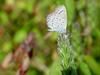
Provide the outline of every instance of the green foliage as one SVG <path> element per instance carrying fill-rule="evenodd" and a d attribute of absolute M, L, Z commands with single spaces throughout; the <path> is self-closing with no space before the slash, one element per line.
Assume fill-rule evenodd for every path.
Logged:
<path fill-rule="evenodd" d="M 83 74 L 84 75 L 92 75 L 90 70 L 87 64 L 83 62 L 80 62 L 80 66 L 79 66 L 81 71 Z"/>
<path fill-rule="evenodd" d="M 61 68 L 60 62 L 61 61 L 58 60 L 54 61 L 54 62 L 50 67 L 47 72 L 46 75 L 61 75 L 61 71 L 62 67 Z"/>
<path fill-rule="evenodd" d="M 85 58 L 84 58 L 86 62 L 94 74 L 95 75 L 100 75 L 100 72 L 98 63 L 96 63 L 96 61 L 90 56 L 85 56 Z"/>
<path fill-rule="evenodd" d="M 68 15 L 67 14 L 68 18 L 68 25 L 71 25 L 74 17 L 75 11 L 75 7 L 74 0 L 65 0 L 65 3 L 64 3 L 67 9 Z"/>
<path fill-rule="evenodd" d="M 17 43 L 22 43 L 20 42 L 24 41 L 25 38 L 27 34 L 26 30 L 22 29 L 17 32 L 16 33 L 14 37 L 14 42 Z"/>

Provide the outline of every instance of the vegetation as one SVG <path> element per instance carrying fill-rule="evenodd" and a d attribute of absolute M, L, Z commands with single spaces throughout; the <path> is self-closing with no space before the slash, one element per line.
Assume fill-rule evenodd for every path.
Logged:
<path fill-rule="evenodd" d="M 100 24 L 100 1 L 98 0 L 0 0 L 0 75 L 51 75 L 100 75 Z M 69 35 L 67 39 L 62 36 L 66 36 L 64 35 L 60 35 L 59 37 L 59 34 L 55 32 L 49 32 L 48 29 L 47 25 L 46 20 L 47 15 L 53 11 L 56 7 L 61 5 L 65 6 L 67 10 L 68 22 L 68 26 L 67 28 Z M 58 50 L 59 45 L 59 49 L 63 49 L 63 52 L 64 58 L 61 56 Z M 63 58 L 65 67 L 62 67 L 62 63 L 61 62 Z M 61 43 L 62 41 L 65 44 L 64 49 Z M 25 71 L 20 74 L 18 74 L 20 70 Z M 63 41 L 66 39 L 67 43 Z M 67 67 L 66 66 L 70 65 L 70 67 L 65 68 Z M 71 46 L 71 52 L 69 51 Z M 63 38 L 62 40 L 58 39 Z M 73 54 L 71 56 L 70 52 L 71 53 Z M 24 64 L 26 65 L 24 67 L 23 64 Z M 72 58 L 72 60 L 68 60 Z M 31 42 L 30 40 L 31 37 Z"/>

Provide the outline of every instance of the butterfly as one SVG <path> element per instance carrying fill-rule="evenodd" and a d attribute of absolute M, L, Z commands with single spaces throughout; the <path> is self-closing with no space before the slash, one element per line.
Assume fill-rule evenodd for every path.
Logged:
<path fill-rule="evenodd" d="M 65 6 L 60 6 L 56 8 L 55 11 L 48 15 L 46 19 L 48 28 L 49 28 L 48 31 L 53 31 L 61 33 L 66 33 L 67 21 L 67 12 Z"/>

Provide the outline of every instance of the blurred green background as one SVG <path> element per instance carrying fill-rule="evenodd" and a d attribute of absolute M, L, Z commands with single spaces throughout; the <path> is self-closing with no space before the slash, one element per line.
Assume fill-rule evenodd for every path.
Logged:
<path fill-rule="evenodd" d="M 33 50 L 33 57 L 32 57 L 29 69 L 27 73 L 27 75 L 61 75 L 61 67 L 59 62 L 59 58 L 57 52 L 57 35 L 59 34 L 52 32 L 48 32 L 48 29 L 46 23 L 46 16 L 51 12 L 58 6 L 61 5 L 65 5 L 68 13 L 68 27 L 71 33 L 72 37 L 72 44 L 75 50 L 79 53 L 80 57 L 82 57 L 82 62 L 77 62 L 77 69 L 78 75 L 100 75 L 100 0 L 0 0 L 0 64 L 8 53 L 11 52 L 17 48 L 24 40 L 29 32 L 33 32 L 36 40 L 34 40 L 36 45 Z M 0 75 L 14 75 L 17 70 L 16 65 L 14 65 L 9 67 L 5 70 L 0 69 Z"/>

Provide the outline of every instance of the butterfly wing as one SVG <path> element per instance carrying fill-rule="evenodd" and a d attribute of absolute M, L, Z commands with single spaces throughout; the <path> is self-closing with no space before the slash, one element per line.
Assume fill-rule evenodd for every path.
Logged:
<path fill-rule="evenodd" d="M 50 29 L 49 30 L 49 31 L 53 31 L 62 32 L 60 33 L 66 32 L 67 20 L 66 16 L 67 18 L 66 12 L 66 8 L 63 6 L 59 6 L 61 7 L 56 8 L 56 10 L 52 13 L 47 16 L 47 24 Z"/>

